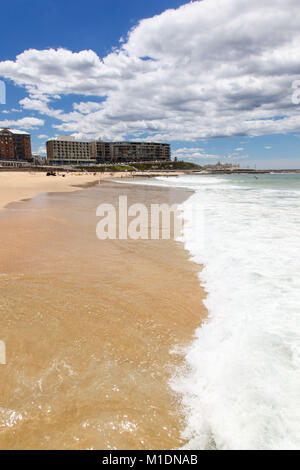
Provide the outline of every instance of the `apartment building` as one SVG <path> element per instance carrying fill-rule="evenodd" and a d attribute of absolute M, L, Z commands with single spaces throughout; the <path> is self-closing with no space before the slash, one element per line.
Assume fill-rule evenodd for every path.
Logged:
<path fill-rule="evenodd" d="M 96 157 L 97 162 L 102 163 L 109 162 L 113 161 L 114 149 L 114 144 L 109 142 L 103 142 L 100 138 L 99 140 L 92 142 L 91 143 L 91 154 L 95 159 Z"/>
<path fill-rule="evenodd" d="M 144 142 L 117 142 L 113 144 L 113 159 L 116 161 L 158 161 L 163 161 L 170 160 L 171 157 L 170 146 L 169 144 L 160 143 Z"/>
<path fill-rule="evenodd" d="M 3 160 L 14 160 L 14 143 L 13 134 L 6 129 L 2 129 L 1 131 L 0 129 L 0 159 Z"/>
<path fill-rule="evenodd" d="M 87 164 L 96 163 L 96 153 L 93 142 L 76 141 L 74 137 L 70 136 L 61 136 L 56 139 L 52 139 L 46 142 L 47 158 L 48 162 L 55 164 Z"/>
<path fill-rule="evenodd" d="M 27 132 L 6 128 L 2 128 L 4 129 L 0 129 L 0 160 L 31 160 L 32 156 L 31 147 L 31 136 Z"/>
<path fill-rule="evenodd" d="M 153 161 L 166 161 L 171 159 L 170 144 L 143 142 L 105 142 L 100 139 L 92 142 L 82 142 L 76 141 L 72 136 L 62 136 L 47 142 L 47 159 L 49 163 L 56 164 L 86 164 L 101 163 L 124 162 Z"/>

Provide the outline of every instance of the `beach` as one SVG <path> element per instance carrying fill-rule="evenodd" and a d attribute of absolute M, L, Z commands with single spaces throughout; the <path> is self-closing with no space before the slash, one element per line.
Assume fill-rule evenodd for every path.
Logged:
<path fill-rule="evenodd" d="M 74 172 L 66 172 L 56 173 L 56 176 L 47 176 L 45 172 L 40 172 L 4 171 L 0 171 L 0 209 L 3 209 L 10 202 L 25 200 L 29 199 L 41 193 L 52 192 L 72 192 L 76 186 L 87 185 L 99 179 L 125 178 L 143 176 L 151 176 L 151 172 L 137 172 L 131 175 L 125 172 L 105 172 L 100 173 Z M 158 171 L 157 174 L 166 175 L 182 175 L 184 172 L 173 172 L 171 173 Z"/>
<path fill-rule="evenodd" d="M 169 449 L 181 447 L 186 442 L 180 437 L 185 423 L 179 396 L 172 390 L 168 382 L 184 361 L 179 349 L 190 343 L 206 312 L 202 302 L 205 295 L 197 276 L 200 267 L 192 263 L 182 243 L 171 240 L 99 240 L 96 236 L 96 208 L 101 202 L 117 205 L 119 194 L 128 196 L 128 203 L 181 203 L 191 195 L 191 191 L 177 188 L 163 188 L 119 183 L 92 175 L 57 177 L 9 173 L 8 177 L 0 173 L 1 189 L 0 204 L 7 207 L 1 211 L 0 276 L 1 304 L 0 331 L 7 348 L 7 364 L 1 366 L 0 449 Z M 73 185 L 93 185 L 80 190 Z"/>

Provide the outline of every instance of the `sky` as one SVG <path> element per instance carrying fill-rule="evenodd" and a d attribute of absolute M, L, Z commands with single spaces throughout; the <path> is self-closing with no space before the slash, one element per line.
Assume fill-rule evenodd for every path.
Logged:
<path fill-rule="evenodd" d="M 300 15 L 299 0 L 208 0 L 190 2 L 175 0 L 72 0 L 10 0 L 1 6 L 0 53 L 0 79 L 6 86 L 6 104 L 0 104 L 0 126 L 20 129 L 31 133 L 33 153 L 44 154 L 46 140 L 62 134 L 70 134 L 81 140 L 101 139 L 110 141 L 135 140 L 166 142 L 171 144 L 172 156 L 201 164 L 213 164 L 220 160 L 227 163 L 239 163 L 242 167 L 271 168 L 300 168 Z"/>

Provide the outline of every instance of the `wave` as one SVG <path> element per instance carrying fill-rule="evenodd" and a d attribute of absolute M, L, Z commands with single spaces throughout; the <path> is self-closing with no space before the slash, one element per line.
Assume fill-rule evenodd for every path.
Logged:
<path fill-rule="evenodd" d="M 299 247 L 300 193 L 273 189 L 272 194 L 264 188 L 263 184 L 258 188 L 247 181 L 244 186 L 229 178 L 226 182 L 213 177 L 209 187 L 197 178 L 185 179 L 196 191 L 182 206 L 185 223 L 183 240 L 192 260 L 203 267 L 199 270 L 199 280 L 208 293 L 205 302 L 208 312 L 208 318 L 196 332 L 194 340 L 185 351 L 185 367 L 172 379 L 172 386 L 181 396 L 186 418 L 186 425 L 183 436 L 188 442 L 186 449 L 300 449 L 300 401 L 299 397 L 300 381 L 300 252 Z M 193 213 L 203 211 L 204 228 L 195 224 Z M 168 185 L 175 183 L 167 178 Z M 182 185 L 183 177 L 177 184 Z"/>

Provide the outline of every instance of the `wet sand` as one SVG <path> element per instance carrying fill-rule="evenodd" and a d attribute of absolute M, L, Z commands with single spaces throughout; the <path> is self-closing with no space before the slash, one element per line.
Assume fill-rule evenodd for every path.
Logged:
<path fill-rule="evenodd" d="M 65 172 L 59 173 L 55 176 L 46 176 L 46 173 L 37 172 L 7 171 L 0 171 L 0 209 L 2 209 L 9 203 L 13 201 L 25 201 L 41 193 L 52 192 L 70 192 L 74 191 L 74 186 L 86 185 L 87 184 L 93 182 L 101 177 L 102 179 L 113 177 L 110 173 L 97 175 L 82 173 L 69 173 Z M 114 177 L 119 177 L 123 174 L 116 173 Z"/>
<path fill-rule="evenodd" d="M 101 179 L 102 180 L 117 178 L 124 178 L 140 176 L 151 176 L 151 172 L 137 172 L 130 174 L 126 172 L 108 172 L 88 173 L 86 172 L 70 173 L 63 171 L 60 173 L 56 171 L 56 176 L 46 176 L 46 172 L 8 171 L 0 171 L 0 209 L 2 209 L 9 203 L 13 201 L 26 201 L 31 198 L 42 193 L 59 192 L 73 192 L 75 187 L 85 186 Z M 156 174 L 175 176 L 185 174 L 182 172 L 158 172 Z"/>
<path fill-rule="evenodd" d="M 102 181 L 99 185 L 70 194 L 58 193 L 44 194 L 26 202 L 10 204 L 6 210 L 0 212 L 0 339 L 7 343 L 7 365 L 0 366 L 0 449 L 169 449 L 181 446 L 180 432 L 184 426 L 178 397 L 171 390 L 168 383 L 177 366 L 183 365 L 181 356 L 169 353 L 172 347 L 187 345 L 206 313 L 202 301 L 204 294 L 197 277 L 197 266 L 190 262 L 182 244 L 171 240 L 98 240 L 95 233 L 97 221 L 96 208 L 101 202 L 116 203 L 119 194 L 128 195 L 128 203 L 180 203 L 190 195 L 185 190 L 133 185 Z"/>

